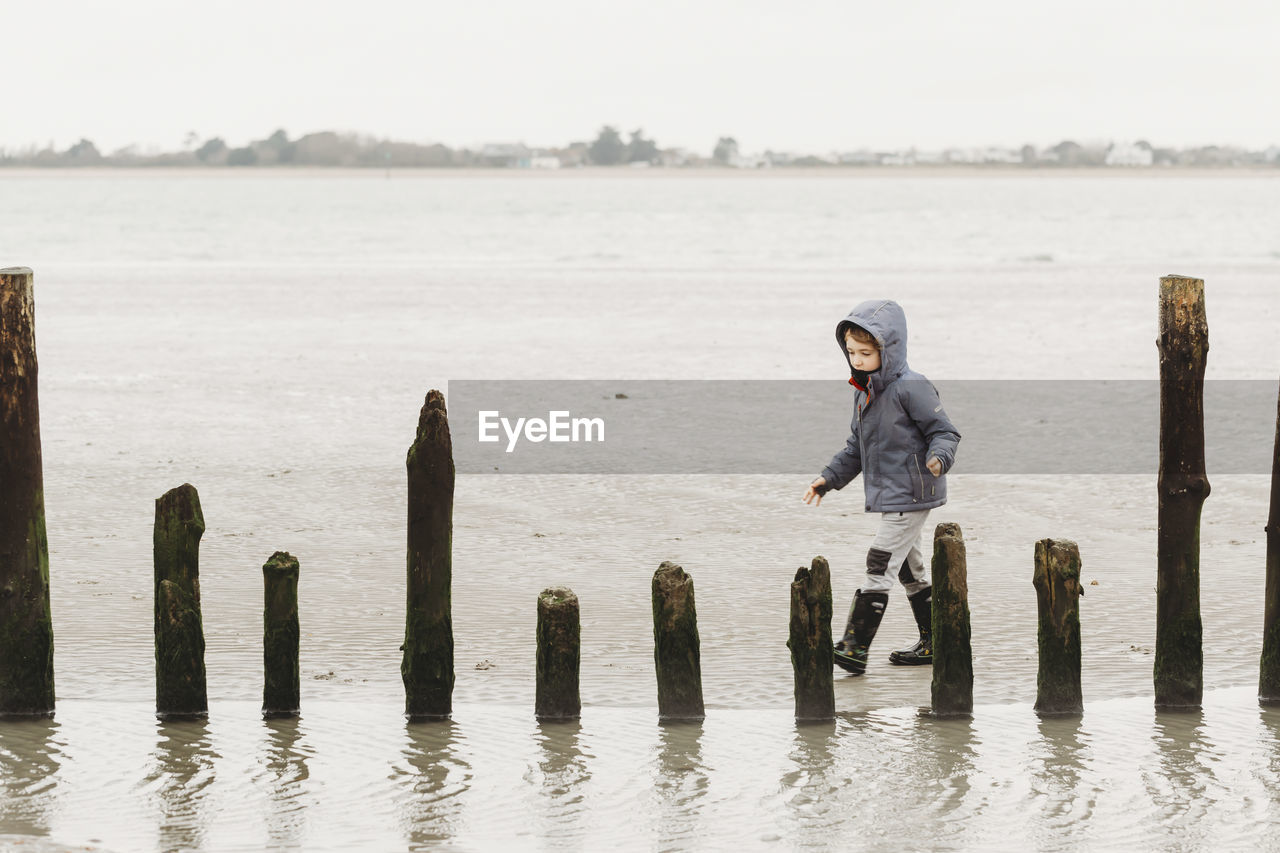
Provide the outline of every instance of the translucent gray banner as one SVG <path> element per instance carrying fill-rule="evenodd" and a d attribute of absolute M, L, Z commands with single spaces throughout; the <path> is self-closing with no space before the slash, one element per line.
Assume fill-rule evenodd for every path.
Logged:
<path fill-rule="evenodd" d="M 550 381 L 456 380 L 449 382 L 448 408 L 457 473 L 694 474 L 789 474 L 815 476 L 845 444 L 853 414 L 854 388 L 840 380 L 608 380 Z M 954 472 L 982 474 L 1155 474 L 1159 464 L 1159 383 L 1155 381 L 1020 381 L 958 380 L 934 382 L 946 411 L 962 436 Z M 1204 393 L 1206 464 L 1209 474 L 1270 474 L 1277 416 L 1277 387 L 1275 381 L 1206 381 Z"/>

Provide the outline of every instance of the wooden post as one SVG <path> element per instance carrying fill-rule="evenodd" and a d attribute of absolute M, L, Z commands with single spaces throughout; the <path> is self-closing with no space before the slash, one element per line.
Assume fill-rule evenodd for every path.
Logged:
<path fill-rule="evenodd" d="M 193 485 L 183 484 L 156 500 L 153 540 L 154 550 L 154 594 L 156 678 L 156 714 L 162 719 L 200 718 L 208 714 L 198 564 L 199 543 L 205 527 L 197 491 Z"/>
<path fill-rule="evenodd" d="M 1083 713 L 1081 685 L 1081 648 L 1079 614 L 1079 598 L 1084 594 L 1080 581 L 1081 563 L 1077 543 L 1063 539 L 1042 539 L 1035 544 L 1033 584 L 1037 592 L 1039 663 L 1035 712 L 1041 715 L 1066 715 Z"/>
<path fill-rule="evenodd" d="M 665 560 L 654 573 L 651 586 L 655 663 L 660 720 L 703 720 L 705 716 L 700 670 L 700 646 L 697 624 L 693 580 L 679 565 Z"/>
<path fill-rule="evenodd" d="M 52 717 L 55 707 L 52 630 L 49 589 L 49 567 L 43 492 L 42 463 L 37 386 L 37 362 L 34 329 L 33 272 L 27 268 L 0 268 L 0 716 Z"/>
<path fill-rule="evenodd" d="M 833 650 L 831 624 L 833 607 L 829 565 L 822 556 L 815 556 L 810 568 L 800 567 L 790 587 L 790 618 L 788 646 L 790 650 L 794 676 L 795 716 L 798 721 L 829 721 L 835 718 L 835 705 L 833 675 Z"/>
<path fill-rule="evenodd" d="M 1260 665 L 1259 688 L 1259 701 L 1264 704 L 1280 704 L 1280 397 L 1278 397 L 1277 410 L 1276 437 L 1273 447 L 1273 464 L 1271 478 L 1270 505 L 1266 530 L 1266 572 L 1264 634 Z"/>
<path fill-rule="evenodd" d="M 455 471 L 444 395 L 434 389 L 429 391 L 421 411 L 416 437 L 407 454 L 408 494 L 407 604 L 405 637 L 401 670 L 406 693 L 406 715 L 410 720 L 445 719 L 451 714 L 451 697 L 455 679 L 451 614 L 451 542 Z"/>
<path fill-rule="evenodd" d="M 545 589 L 537 599 L 536 656 L 536 692 L 535 713 L 537 720 L 577 720 L 580 716 L 579 672 L 580 658 L 580 628 L 578 599 L 572 591 L 563 587 Z"/>
<path fill-rule="evenodd" d="M 967 601 L 967 565 L 965 548 L 960 527 L 954 523 L 943 523 L 936 526 L 931 570 L 933 579 L 932 596 L 933 666 L 931 690 L 933 713 L 937 716 L 962 716 L 972 714 L 972 693 L 973 676 L 969 609 Z"/>
<path fill-rule="evenodd" d="M 265 718 L 279 718 L 296 717 L 300 712 L 300 684 L 299 661 L 300 633 L 297 600 L 299 561 L 287 552 L 275 552 L 263 566 L 265 594 L 263 647 L 264 651 L 264 687 L 262 713 Z"/>
<path fill-rule="evenodd" d="M 1160 403 L 1160 451 L 1158 485 L 1157 582 L 1157 623 L 1153 674 L 1156 707 L 1199 709 L 1202 697 L 1202 628 L 1199 599 L 1200 510 L 1211 489 L 1205 472 L 1203 390 L 1206 359 L 1209 346 L 1203 280 L 1178 276 L 1167 276 L 1160 279 L 1159 333 Z"/>

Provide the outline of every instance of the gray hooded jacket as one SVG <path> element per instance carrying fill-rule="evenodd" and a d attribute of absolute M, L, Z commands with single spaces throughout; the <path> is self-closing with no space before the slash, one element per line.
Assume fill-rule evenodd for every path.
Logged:
<path fill-rule="evenodd" d="M 907 362 L 907 330 L 904 310 L 892 300 L 872 300 L 859 304 L 836 328 L 836 339 L 848 362 L 844 331 L 855 324 L 869 331 L 880 345 L 881 369 L 869 373 L 852 368 L 850 382 L 856 389 L 851 434 L 844 447 L 820 473 L 829 488 L 840 489 L 863 473 L 867 512 L 925 511 L 946 503 L 946 473 L 953 465 L 960 435 L 944 411 L 935 387 L 926 377 L 909 369 Z M 925 465 L 930 457 L 936 457 L 942 465 L 942 475 L 935 478 Z"/>

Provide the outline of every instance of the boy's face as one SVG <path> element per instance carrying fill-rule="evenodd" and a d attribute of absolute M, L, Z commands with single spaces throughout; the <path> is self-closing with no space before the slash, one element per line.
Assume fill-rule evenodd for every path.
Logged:
<path fill-rule="evenodd" d="M 845 340 L 850 362 L 857 371 L 871 372 L 880 369 L 880 354 L 874 343 L 858 341 L 850 333 L 846 333 Z"/>

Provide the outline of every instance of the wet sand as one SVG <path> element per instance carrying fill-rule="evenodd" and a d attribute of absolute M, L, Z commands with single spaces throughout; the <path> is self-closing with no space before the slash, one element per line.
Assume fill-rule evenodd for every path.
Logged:
<path fill-rule="evenodd" d="M 455 722 L 411 728 L 403 722 L 404 457 L 425 391 L 460 378 L 844 378 L 830 329 L 863 295 L 889 293 L 909 308 L 913 366 L 936 379 L 1154 379 L 1156 277 L 1175 270 L 1209 280 L 1210 378 L 1275 379 L 1279 221 L 1273 181 L 714 181 L 557 181 L 145 180 L 100 176 L 21 180 L 0 231 L 35 270 L 44 454 L 59 710 L 53 723 L 0 724 L 0 832 L 129 850 L 341 849 L 376 839 L 387 849 L 512 844 L 577 849 L 782 844 L 818 850 L 854 836 L 877 848 L 1066 849 L 1082 846 L 1273 846 L 1280 747 L 1272 714 L 1256 709 L 1267 476 L 1215 473 L 1202 527 L 1206 708 L 1202 716 L 1156 716 L 1150 708 L 1155 565 L 1155 476 L 989 476 L 957 467 L 949 503 L 929 520 L 959 522 L 967 538 L 978 710 L 965 725 L 923 719 L 929 670 L 890 668 L 882 658 L 915 638 L 905 599 L 895 591 L 866 678 L 837 677 L 838 722 L 826 731 L 794 727 L 786 636 L 788 582 L 817 553 L 832 561 L 838 623 L 859 581 L 872 531 L 856 484 L 813 509 L 800 502 L 807 476 L 461 476 L 454 519 Z M 207 524 L 200 557 L 212 716 L 206 725 L 161 726 L 152 719 L 151 530 L 154 498 L 185 481 L 198 486 Z M 1076 539 L 1083 558 L 1084 719 L 1071 724 L 1036 721 L 1033 543 L 1044 536 Z M 657 726 L 648 579 L 662 560 L 679 561 L 696 581 L 708 719 L 700 730 Z M 299 556 L 304 719 L 293 725 L 260 721 L 262 562 L 280 548 Z M 535 594 L 556 584 L 572 586 L 583 604 L 582 725 L 540 728 L 532 720 Z M 894 819 L 867 820 L 868 796 Z M 927 813 L 899 811 L 923 796 Z"/>

